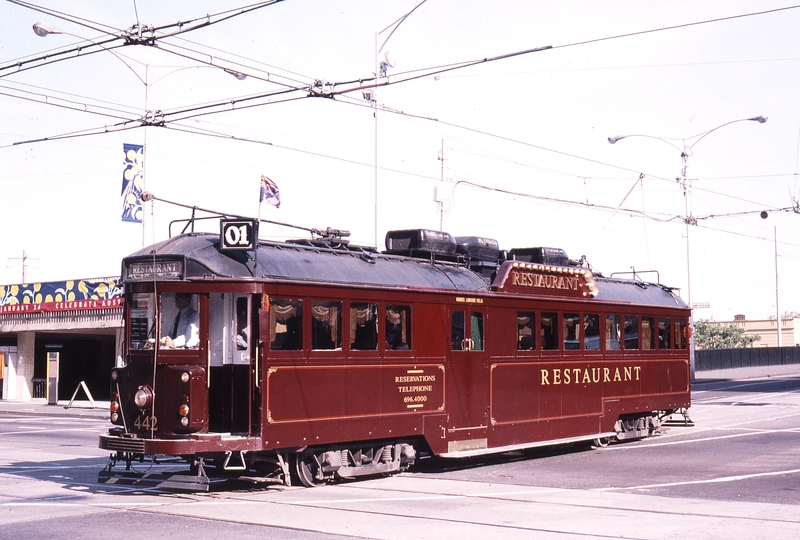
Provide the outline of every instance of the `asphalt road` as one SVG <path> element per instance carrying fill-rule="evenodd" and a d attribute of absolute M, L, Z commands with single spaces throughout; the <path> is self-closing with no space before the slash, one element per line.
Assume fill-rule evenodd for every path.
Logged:
<path fill-rule="evenodd" d="M 638 538 L 800 538 L 800 371 L 799 367 L 698 374 L 689 415 L 695 426 L 671 425 L 658 437 L 595 449 L 589 445 L 524 452 L 465 462 L 430 460 L 402 475 L 314 488 L 259 488 L 229 484 L 205 494 L 179 494 L 96 483 L 96 472 L 105 465 L 107 455 L 97 448 L 97 435 L 107 428 L 102 412 L 89 414 L 44 406 L 0 405 L 0 538 L 96 538 L 100 537 L 239 538 L 319 539 L 324 538 L 459 538 Z"/>

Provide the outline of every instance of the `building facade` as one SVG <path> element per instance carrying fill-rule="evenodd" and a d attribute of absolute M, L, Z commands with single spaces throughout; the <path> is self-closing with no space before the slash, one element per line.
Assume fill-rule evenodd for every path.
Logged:
<path fill-rule="evenodd" d="M 733 325 L 745 330 L 745 336 L 749 336 L 760 335 L 760 340 L 754 342 L 752 347 L 778 347 L 778 328 L 776 319 L 756 320 L 747 320 L 745 315 L 735 315 L 733 321 L 707 321 L 710 326 L 725 327 Z M 785 347 L 791 347 L 800 346 L 800 318 L 785 318 L 780 321 L 780 327 L 781 341 L 780 346 Z"/>
<path fill-rule="evenodd" d="M 46 398 L 52 402 L 71 398 L 83 383 L 95 399 L 109 399 L 109 374 L 120 356 L 123 337 L 122 326 L 122 291 L 118 278 L 99 278 L 0 286 L 0 393 L 0 399 L 25 401 L 35 398 Z"/>

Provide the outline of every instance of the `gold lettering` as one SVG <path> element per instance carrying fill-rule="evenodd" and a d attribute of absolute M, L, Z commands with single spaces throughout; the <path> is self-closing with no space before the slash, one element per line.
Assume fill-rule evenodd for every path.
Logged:
<path fill-rule="evenodd" d="M 399 386 L 398 389 L 399 393 L 408 393 L 429 392 L 433 391 L 433 385 L 423 385 L 421 386 Z"/>
<path fill-rule="evenodd" d="M 622 378 L 620 374 L 619 368 L 617 368 L 615 369 L 614 382 L 622 381 Z"/>
<path fill-rule="evenodd" d="M 554 368 L 553 371 L 553 384 L 557 384 L 555 385 L 561 384 L 561 370 L 558 368 Z"/>
<path fill-rule="evenodd" d="M 639 378 L 640 366 L 635 366 L 634 369 L 636 375 L 636 379 L 638 382 Z"/>
<path fill-rule="evenodd" d="M 592 382 L 589 375 L 589 371 L 587 368 L 584 372 L 582 383 L 587 384 L 585 383 L 590 383 Z"/>
<path fill-rule="evenodd" d="M 579 368 L 574 368 L 573 371 L 576 384 L 579 382 L 580 378 L 581 369 Z"/>
<path fill-rule="evenodd" d="M 603 382 L 611 382 L 609 377 L 610 369 L 608 368 L 603 368 L 604 374 L 604 378 Z"/>
<path fill-rule="evenodd" d="M 564 370 L 564 384 L 570 384 L 571 382 L 571 374 L 569 369 L 567 368 L 565 369 Z"/>
<path fill-rule="evenodd" d="M 625 368 L 624 366 L 624 380 L 627 381 L 632 379 L 632 369 L 630 366 L 626 366 Z"/>
<path fill-rule="evenodd" d="M 549 379 L 549 374 L 548 370 L 544 369 L 541 369 L 541 385 L 548 385 L 550 384 Z"/>
<path fill-rule="evenodd" d="M 600 381 L 600 368 L 592 368 L 592 379 L 594 383 L 599 383 Z"/>

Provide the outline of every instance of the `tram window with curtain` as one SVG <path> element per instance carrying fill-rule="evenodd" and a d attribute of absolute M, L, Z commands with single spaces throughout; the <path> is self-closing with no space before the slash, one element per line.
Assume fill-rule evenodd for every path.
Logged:
<path fill-rule="evenodd" d="M 600 329 L 600 316 L 597 314 L 584 314 L 584 350 L 600 350 L 600 338 L 601 334 Z"/>
<path fill-rule="evenodd" d="M 624 346 L 626 350 L 639 350 L 639 333 L 638 316 L 624 316 Z"/>
<path fill-rule="evenodd" d="M 386 305 L 385 318 L 386 329 L 385 338 L 387 350 L 410 350 L 411 340 L 411 325 L 410 314 L 411 310 L 410 306 L 398 305 L 390 305 Z"/>
<path fill-rule="evenodd" d="M 565 314 L 562 319 L 564 340 L 564 350 L 580 350 L 580 329 L 581 327 L 579 314 Z"/>
<path fill-rule="evenodd" d="M 642 318 L 642 330 L 641 341 L 642 349 L 647 350 L 654 350 L 656 347 L 656 335 L 655 318 L 647 316 Z"/>
<path fill-rule="evenodd" d="M 303 346 L 302 334 L 303 300 L 299 299 L 270 299 L 270 349 L 275 350 L 300 350 Z"/>
<path fill-rule="evenodd" d="M 688 327 L 686 319 L 682 318 L 676 318 L 674 321 L 674 348 L 677 349 L 684 350 L 688 348 L 688 341 L 687 337 L 688 333 Z"/>
<path fill-rule="evenodd" d="M 378 327 L 377 323 L 378 309 L 378 305 L 371 303 L 350 303 L 350 350 L 377 350 L 378 346 Z"/>
<path fill-rule="evenodd" d="M 558 314 L 551 312 L 545 312 L 541 314 L 540 323 L 540 331 L 542 342 L 542 350 L 559 350 L 558 325 Z"/>
<path fill-rule="evenodd" d="M 470 349 L 476 351 L 484 351 L 484 324 L 483 313 L 477 312 L 472 312 L 470 316 L 471 323 L 470 330 Z"/>
<path fill-rule="evenodd" d="M 658 325 L 658 335 L 659 349 L 671 349 L 671 326 L 669 318 L 659 318 Z"/>
<path fill-rule="evenodd" d="M 337 301 L 313 301 L 312 306 L 312 350 L 334 350 L 341 349 L 341 335 L 342 303 Z"/>
<path fill-rule="evenodd" d="M 620 335 L 620 315 L 606 315 L 606 326 L 605 330 L 606 342 L 606 350 L 621 350 Z"/>
<path fill-rule="evenodd" d="M 534 330 L 535 326 L 535 313 L 533 312 L 521 311 L 517 313 L 517 350 L 536 350 L 536 343 Z"/>

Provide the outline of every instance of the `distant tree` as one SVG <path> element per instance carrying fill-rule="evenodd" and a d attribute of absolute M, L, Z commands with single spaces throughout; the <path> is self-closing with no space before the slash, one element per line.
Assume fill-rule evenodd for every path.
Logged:
<path fill-rule="evenodd" d="M 722 349 L 752 347 L 753 343 L 761 339 L 761 335 L 757 335 L 746 336 L 744 329 L 733 324 L 723 325 L 718 325 L 710 324 L 709 320 L 697 320 L 694 325 L 694 340 L 696 349 Z"/>

